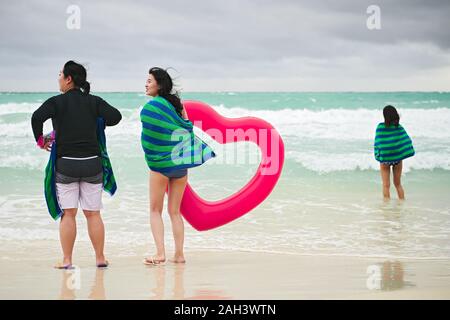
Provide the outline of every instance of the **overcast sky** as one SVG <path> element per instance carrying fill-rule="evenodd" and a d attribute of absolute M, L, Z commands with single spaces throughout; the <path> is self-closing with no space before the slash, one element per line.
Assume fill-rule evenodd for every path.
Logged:
<path fill-rule="evenodd" d="M 450 91 L 450 1 L 379 0 L 329 1 L 200 0 L 182 1 L 97 1 L 1 0 L 0 21 L 0 91 L 56 91 L 58 71 L 67 60 L 73 59 L 86 65 L 92 91 L 142 91 L 150 66 L 173 67 L 170 71 L 183 91 L 433 91 Z M 370 15 L 365 11 L 373 3 L 381 9 L 381 30 L 368 30 L 366 22 Z M 72 4 L 80 8 L 80 29 L 68 29 L 67 20 L 72 16 L 65 11 Z"/>

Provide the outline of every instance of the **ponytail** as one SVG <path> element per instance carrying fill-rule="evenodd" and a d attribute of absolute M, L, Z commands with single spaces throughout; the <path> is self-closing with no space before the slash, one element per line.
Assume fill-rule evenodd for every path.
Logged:
<path fill-rule="evenodd" d="M 83 93 L 88 94 L 90 93 L 90 83 L 87 81 L 85 81 L 83 85 L 80 88 L 82 89 Z"/>
<path fill-rule="evenodd" d="M 82 65 L 71 60 L 67 62 L 66 62 L 64 66 L 63 71 L 65 77 L 71 76 L 73 82 L 75 87 L 80 88 L 85 94 L 89 94 L 90 90 L 90 83 L 86 80 L 87 74 L 85 67 Z"/>

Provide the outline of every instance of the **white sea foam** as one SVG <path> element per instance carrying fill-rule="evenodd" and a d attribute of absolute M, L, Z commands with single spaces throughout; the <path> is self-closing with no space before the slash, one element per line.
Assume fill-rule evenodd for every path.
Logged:
<path fill-rule="evenodd" d="M 219 105 L 213 108 L 223 116 L 233 118 L 251 116 L 262 118 L 269 122 L 279 131 L 285 142 L 287 160 L 292 160 L 306 168 L 318 172 L 328 172 L 346 170 L 378 170 L 378 164 L 372 156 L 372 148 L 376 124 L 383 120 L 380 110 L 364 109 L 339 109 L 317 110 L 298 109 L 266 110 L 251 110 L 243 108 L 229 108 Z M 406 161 L 404 166 L 406 173 L 412 169 L 432 169 L 439 168 L 450 171 L 450 108 L 436 108 L 434 109 L 399 109 L 401 116 L 401 122 L 412 138 L 416 151 L 416 156 Z M 27 168 L 36 169 L 42 167 L 45 158 L 29 152 L 34 146 L 33 136 L 30 124 L 31 113 L 39 105 L 32 103 L 8 103 L 0 105 L 0 167 Z M 141 126 L 138 109 L 122 109 L 123 121 L 117 126 L 108 128 L 106 133 L 113 150 L 123 149 L 128 151 L 128 146 L 139 145 Z M 22 121 L 11 123 L 1 121 L 2 115 L 16 114 L 23 113 L 29 114 Z M 51 131 L 51 122 L 47 121 L 44 126 L 44 132 Z M 23 151 L 28 152 L 26 158 Z M 127 157 L 128 153 L 120 156 Z"/>
<path fill-rule="evenodd" d="M 266 110 L 253 110 L 242 108 L 227 108 L 222 105 L 214 106 L 216 111 L 227 117 L 234 117 L 254 116 L 267 120 L 284 135 L 302 138 L 317 138 L 341 140 L 358 140 L 373 139 L 376 125 L 382 121 L 382 114 L 379 110 L 367 109 L 334 109 L 320 110 L 298 109 Z M 402 124 L 407 130 L 411 137 L 450 138 L 450 108 L 437 108 L 435 109 L 399 109 Z M 117 128 L 110 128 L 111 134 L 135 134 L 140 131 L 139 109 L 123 109 L 124 116 L 123 121 Z M 0 115 L 19 113 L 26 113 L 30 115 L 39 104 L 30 103 L 9 103 L 0 105 Z M 0 134 L 4 136 L 18 136 L 17 131 L 31 131 L 28 117 L 25 121 L 12 124 L 4 123 L 0 124 Z"/>
<path fill-rule="evenodd" d="M 379 170 L 379 164 L 374 158 L 373 153 L 359 153 L 331 154 L 327 152 L 307 151 L 303 152 L 293 150 L 286 153 L 287 158 L 293 160 L 309 170 L 321 173 L 326 173 L 338 171 L 371 170 Z M 446 153 L 432 152 L 422 152 L 404 162 L 402 171 L 406 173 L 412 170 L 428 170 L 439 169 L 450 170 L 450 154 Z"/>
<path fill-rule="evenodd" d="M 241 108 L 227 108 L 222 105 L 215 106 L 216 111 L 227 117 L 236 117 L 253 116 L 261 118 L 271 123 L 274 127 L 278 129 L 282 135 L 292 136 L 300 138 L 317 138 L 339 140 L 360 140 L 373 139 L 377 123 L 384 121 L 382 114 L 379 110 L 367 109 L 334 109 L 320 110 L 298 109 L 266 110 L 252 110 Z M 435 109 L 398 109 L 401 117 L 401 122 L 412 138 L 417 137 L 438 138 L 450 138 L 450 108 L 437 108 Z"/>
<path fill-rule="evenodd" d="M 7 103 L 3 104 L 0 104 L 0 115 L 20 113 L 27 113 L 31 115 L 32 112 L 38 108 L 40 104 L 38 103 Z"/>
<path fill-rule="evenodd" d="M 20 154 L 0 154 L 0 168 L 10 168 L 23 169 L 40 170 L 44 169 L 48 161 L 48 153 L 44 154 L 42 150 L 36 150 L 36 154 L 34 154 L 27 152 Z"/>

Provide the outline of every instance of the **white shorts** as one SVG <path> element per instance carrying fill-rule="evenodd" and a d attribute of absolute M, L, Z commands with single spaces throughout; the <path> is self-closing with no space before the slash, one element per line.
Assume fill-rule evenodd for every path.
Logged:
<path fill-rule="evenodd" d="M 66 184 L 60 183 L 56 183 L 56 191 L 58 199 L 61 209 L 78 208 L 78 203 L 80 203 L 81 208 L 84 210 L 98 211 L 103 208 L 102 199 L 102 193 L 103 187 L 102 183 L 95 184 L 82 181 L 80 182 L 74 182 Z"/>

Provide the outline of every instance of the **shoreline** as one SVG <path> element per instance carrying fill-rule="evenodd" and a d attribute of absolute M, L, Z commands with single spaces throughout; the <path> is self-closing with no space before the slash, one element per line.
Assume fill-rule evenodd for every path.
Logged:
<path fill-rule="evenodd" d="M 435 260 L 425 259 L 366 258 L 322 255 L 312 256 L 289 254 L 218 250 L 186 250 L 187 264 L 176 264 L 168 262 L 160 266 L 145 266 L 142 262 L 143 256 L 138 255 L 117 257 L 110 255 L 107 259 L 112 263 L 108 269 L 97 269 L 93 263 L 93 252 L 80 256 L 75 249 L 77 266 L 74 270 L 57 270 L 52 268 L 60 252 L 55 253 L 55 259 L 45 258 L 38 260 L 32 258 L 8 260 L 2 259 L 0 299 L 178 299 L 218 299 L 222 300 L 261 299 L 277 300 L 284 299 L 450 299 L 450 259 Z"/>

